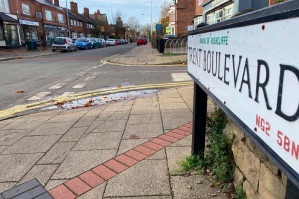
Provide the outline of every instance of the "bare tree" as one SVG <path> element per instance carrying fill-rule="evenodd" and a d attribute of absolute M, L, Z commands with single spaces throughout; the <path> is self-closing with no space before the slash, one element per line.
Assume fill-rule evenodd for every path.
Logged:
<path fill-rule="evenodd" d="M 111 24 L 116 24 L 116 23 L 119 18 L 123 20 L 126 18 L 126 15 L 122 10 L 118 9 L 116 11 L 114 10 L 113 12 L 112 8 L 110 14 L 110 18 L 109 20 Z"/>
<path fill-rule="evenodd" d="M 134 16 L 132 16 L 128 18 L 125 24 L 125 27 L 126 25 L 129 30 L 130 28 L 130 31 L 134 34 L 133 37 L 135 37 L 135 35 L 138 31 L 138 30 L 140 27 L 140 23 L 138 19 Z"/>
<path fill-rule="evenodd" d="M 171 3 L 166 0 L 164 0 L 163 4 L 161 6 L 161 10 L 160 14 L 161 16 L 159 17 L 163 18 L 166 18 L 168 16 L 168 12 L 171 5 Z"/>
<path fill-rule="evenodd" d="M 125 34 L 125 30 L 123 24 L 123 20 L 125 19 L 126 15 L 122 10 L 119 9 L 115 11 L 111 10 L 110 17 L 110 21 L 112 24 L 114 28 L 116 38 L 123 38 Z"/>
<path fill-rule="evenodd" d="M 143 26 L 142 27 L 143 36 L 149 37 L 151 32 L 151 24 L 147 24 Z"/>

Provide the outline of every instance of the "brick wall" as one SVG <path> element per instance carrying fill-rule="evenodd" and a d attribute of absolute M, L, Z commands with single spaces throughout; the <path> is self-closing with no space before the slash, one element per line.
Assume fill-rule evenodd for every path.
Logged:
<path fill-rule="evenodd" d="M 195 13 L 196 1 L 197 0 L 178 0 L 178 2 L 176 4 L 176 18 L 177 22 L 176 31 L 177 36 L 187 36 L 188 32 L 187 28 L 189 24 L 190 25 L 193 25 L 193 18 Z"/>
<path fill-rule="evenodd" d="M 203 13 L 203 7 L 199 6 L 203 1 L 204 0 L 196 0 L 196 7 L 195 12 L 195 16 Z"/>

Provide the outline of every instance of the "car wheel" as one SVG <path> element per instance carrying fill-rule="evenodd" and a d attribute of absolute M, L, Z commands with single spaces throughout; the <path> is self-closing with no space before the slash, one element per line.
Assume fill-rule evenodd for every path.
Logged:
<path fill-rule="evenodd" d="M 55 52 L 57 50 L 53 49 L 52 48 L 52 52 Z"/>
<path fill-rule="evenodd" d="M 70 47 L 68 47 L 67 50 L 67 52 L 70 52 Z"/>
<path fill-rule="evenodd" d="M 75 46 L 74 51 L 77 51 L 77 47 L 76 48 Z"/>
<path fill-rule="evenodd" d="M 88 46 L 86 46 L 85 48 L 87 51 L 88 47 Z"/>

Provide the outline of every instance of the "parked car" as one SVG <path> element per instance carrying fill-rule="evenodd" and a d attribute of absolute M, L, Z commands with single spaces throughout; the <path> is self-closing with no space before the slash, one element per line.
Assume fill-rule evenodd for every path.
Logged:
<path fill-rule="evenodd" d="M 89 38 L 89 40 L 90 40 L 92 44 L 92 48 L 100 48 L 101 46 L 101 45 L 100 41 L 95 38 Z"/>
<path fill-rule="evenodd" d="M 120 45 L 121 44 L 118 38 L 117 40 L 116 38 L 115 43 L 116 45 Z"/>
<path fill-rule="evenodd" d="M 120 44 L 127 44 L 126 40 L 124 39 L 120 39 Z"/>
<path fill-rule="evenodd" d="M 92 48 L 92 44 L 90 40 L 86 38 L 78 38 L 75 43 L 77 48 L 80 49 L 90 49 Z"/>
<path fill-rule="evenodd" d="M 141 38 L 137 39 L 137 46 L 141 45 L 145 45 L 146 43 L 145 39 L 144 38 Z"/>
<path fill-rule="evenodd" d="M 145 37 L 144 40 L 145 46 L 147 43 L 147 39 Z"/>
<path fill-rule="evenodd" d="M 56 37 L 52 45 L 52 50 L 53 52 L 58 51 L 68 51 L 66 52 L 72 51 L 76 51 L 77 49 L 75 44 L 72 40 L 71 38 L 67 37 Z"/>
<path fill-rule="evenodd" d="M 106 41 L 108 46 L 115 46 L 116 44 L 115 39 L 107 39 L 107 41 Z"/>
<path fill-rule="evenodd" d="M 99 38 L 99 39 L 101 43 L 102 48 L 103 47 L 107 47 L 107 44 L 105 40 L 101 38 Z"/>

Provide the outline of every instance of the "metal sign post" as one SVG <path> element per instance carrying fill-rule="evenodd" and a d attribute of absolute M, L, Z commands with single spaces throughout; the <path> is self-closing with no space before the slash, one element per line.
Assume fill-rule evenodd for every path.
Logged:
<path fill-rule="evenodd" d="M 194 87 L 194 92 L 193 117 L 193 121 L 192 142 L 192 155 L 199 155 L 202 160 L 204 159 L 205 140 L 206 130 L 207 107 L 207 95 L 195 82 Z"/>

